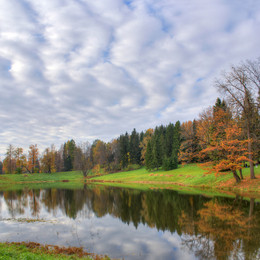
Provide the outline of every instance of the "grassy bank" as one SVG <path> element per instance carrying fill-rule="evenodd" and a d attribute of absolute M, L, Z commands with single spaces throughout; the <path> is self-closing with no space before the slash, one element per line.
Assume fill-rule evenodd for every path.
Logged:
<path fill-rule="evenodd" d="M 2 175 L 0 177 L 0 189 L 21 189 L 25 187 L 32 188 L 49 188 L 53 187 L 58 188 L 82 188 L 84 184 L 90 181 L 96 183 L 101 183 L 104 185 L 109 185 L 142 189 L 147 189 L 156 188 L 166 189 L 168 188 L 196 192 L 194 191 L 200 192 L 202 190 L 229 191 L 242 193 L 247 195 L 250 194 L 257 197 L 260 197 L 260 167 L 255 168 L 256 180 L 249 180 L 250 169 L 248 168 L 243 169 L 243 174 L 245 179 L 238 184 L 236 184 L 232 174 L 228 173 L 224 175 L 215 176 L 214 174 L 205 174 L 206 171 L 197 164 L 188 164 L 190 165 L 180 166 L 177 170 L 165 171 L 161 170 L 150 172 L 143 168 L 137 170 L 122 172 L 100 176 L 90 176 L 89 178 L 85 179 L 80 171 L 65 172 L 57 173 L 24 174 Z"/>
<path fill-rule="evenodd" d="M 65 188 L 82 188 L 84 180 L 81 171 L 73 171 L 71 172 L 47 173 L 24 174 L 12 174 L 0 175 L 0 189 L 21 189 L 25 187 L 32 188 L 49 188 L 53 187 L 60 188 L 58 187 Z"/>
<path fill-rule="evenodd" d="M 82 248 L 70 247 L 68 248 L 55 246 L 45 245 L 41 245 L 37 243 L 31 242 L 26 243 L 0 243 L 0 259 L 20 259 L 41 260 L 45 260 L 62 259 L 63 260 L 74 259 L 101 260 L 109 260 L 108 256 L 101 256 L 85 252 L 84 252 Z"/>
<path fill-rule="evenodd" d="M 144 168 L 138 170 L 127 172 L 123 172 L 96 177 L 94 177 L 90 180 L 97 182 L 102 182 L 105 184 L 110 184 L 118 186 L 133 187 L 150 186 L 150 188 L 170 188 L 172 187 L 178 189 L 190 190 L 199 189 L 209 189 L 225 191 L 232 191 L 260 196 L 260 168 L 255 168 L 256 180 L 250 180 L 250 169 L 248 168 L 243 169 L 244 180 L 242 180 L 240 184 L 236 184 L 232 174 L 224 174 L 216 176 L 213 174 L 206 174 L 206 171 L 196 164 L 189 164 L 191 165 L 180 166 L 177 170 L 167 171 L 160 170 L 153 172 L 149 172 Z"/>

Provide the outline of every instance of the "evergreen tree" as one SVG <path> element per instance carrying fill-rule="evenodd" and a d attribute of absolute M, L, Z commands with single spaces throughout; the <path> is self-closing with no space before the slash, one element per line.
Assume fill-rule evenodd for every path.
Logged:
<path fill-rule="evenodd" d="M 173 169 L 176 169 L 178 166 L 178 157 L 180 150 L 181 137 L 180 132 L 180 123 L 181 122 L 177 121 L 174 128 L 173 141 L 172 149 L 171 162 Z"/>
<path fill-rule="evenodd" d="M 156 168 L 158 171 L 158 169 L 162 164 L 162 160 L 161 149 L 159 140 L 160 136 L 158 135 L 154 135 L 152 142 L 152 168 Z"/>
<path fill-rule="evenodd" d="M 76 147 L 75 141 L 73 139 L 69 141 L 68 141 L 64 144 L 63 151 L 64 169 L 66 171 L 71 171 L 73 168 L 73 164 L 75 155 Z"/>
<path fill-rule="evenodd" d="M 140 144 L 139 135 L 136 131 L 136 129 L 133 129 L 132 133 L 131 133 L 129 146 L 130 158 L 130 162 L 133 164 L 140 164 L 141 150 L 139 146 Z"/>
<path fill-rule="evenodd" d="M 147 144 L 146 152 L 145 157 L 145 163 L 146 169 L 150 171 L 151 170 L 153 169 L 153 153 L 151 141 L 150 139 Z"/>
<path fill-rule="evenodd" d="M 174 130 L 174 125 L 171 123 L 167 126 L 166 131 L 166 148 L 165 146 L 166 153 L 166 157 L 170 157 L 172 153 L 173 140 Z"/>
<path fill-rule="evenodd" d="M 128 166 L 130 157 L 129 148 L 129 136 L 127 132 L 126 133 L 125 135 L 121 135 L 119 139 L 120 155 L 120 160 L 121 166 L 122 168 L 126 168 Z"/>

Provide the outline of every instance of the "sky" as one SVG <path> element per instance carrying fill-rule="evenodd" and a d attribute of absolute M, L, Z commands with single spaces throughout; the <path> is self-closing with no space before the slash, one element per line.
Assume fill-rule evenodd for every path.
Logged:
<path fill-rule="evenodd" d="M 26 149 L 33 143 L 43 150 L 53 144 L 57 147 L 68 140 L 73 139 L 78 143 L 98 139 L 108 142 L 126 132 L 131 133 L 134 127 L 139 132 L 162 124 L 166 125 L 170 122 L 193 120 L 204 109 L 214 103 L 219 94 L 214 86 L 215 79 L 221 76 L 221 71 L 228 71 L 231 66 L 247 59 L 253 60 L 260 56 L 260 0 L 94 0 L 0 0 L 0 155 L 4 155 L 9 144 Z"/>

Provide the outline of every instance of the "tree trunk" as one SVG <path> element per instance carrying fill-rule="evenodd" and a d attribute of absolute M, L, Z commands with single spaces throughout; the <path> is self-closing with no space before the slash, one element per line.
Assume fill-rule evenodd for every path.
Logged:
<path fill-rule="evenodd" d="M 239 183 L 241 180 L 236 171 L 237 170 L 234 170 L 232 171 L 233 175 L 234 179 L 235 177 L 236 183 Z"/>
<path fill-rule="evenodd" d="M 239 171 L 241 180 L 245 179 L 243 177 L 242 171 L 242 168 L 240 168 Z"/>
<path fill-rule="evenodd" d="M 248 151 L 249 155 L 248 155 L 250 167 L 250 178 L 252 179 L 256 179 L 254 172 L 253 156 L 252 155 L 252 144 L 250 140 L 250 132 L 249 125 L 247 127 L 247 134 L 249 142 L 248 143 Z M 248 124 L 250 123 L 246 123 Z"/>

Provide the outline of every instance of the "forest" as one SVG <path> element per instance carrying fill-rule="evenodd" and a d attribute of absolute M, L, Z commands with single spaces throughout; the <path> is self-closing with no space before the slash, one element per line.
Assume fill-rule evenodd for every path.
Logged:
<path fill-rule="evenodd" d="M 248 60 L 230 68 L 229 72 L 223 72 L 220 78 L 216 80 L 214 84 L 223 98 L 218 98 L 214 104 L 201 112 L 193 121 L 177 122 L 153 127 L 139 133 L 134 128 L 131 133 L 123 134 L 107 143 L 101 140 L 95 140 L 92 144 L 87 141 L 78 145 L 73 139 L 67 141 L 57 149 L 54 145 L 47 147 L 41 155 L 36 144 L 31 144 L 27 153 L 22 147 L 16 147 L 10 143 L 7 149 L 5 158 L 0 164 L 0 174 L 40 173 L 42 172 L 51 173 L 64 171 L 81 170 L 84 175 L 100 173 L 110 173 L 119 171 L 136 169 L 145 166 L 148 171 L 161 169 L 165 171 L 175 169 L 181 164 L 194 163 L 201 163 L 210 172 L 220 173 L 230 172 L 238 183 L 243 177 L 242 168 L 250 166 L 250 178 L 255 179 L 254 166 L 258 165 L 260 157 L 260 119 L 259 115 L 260 101 L 260 58 L 252 61 Z"/>

